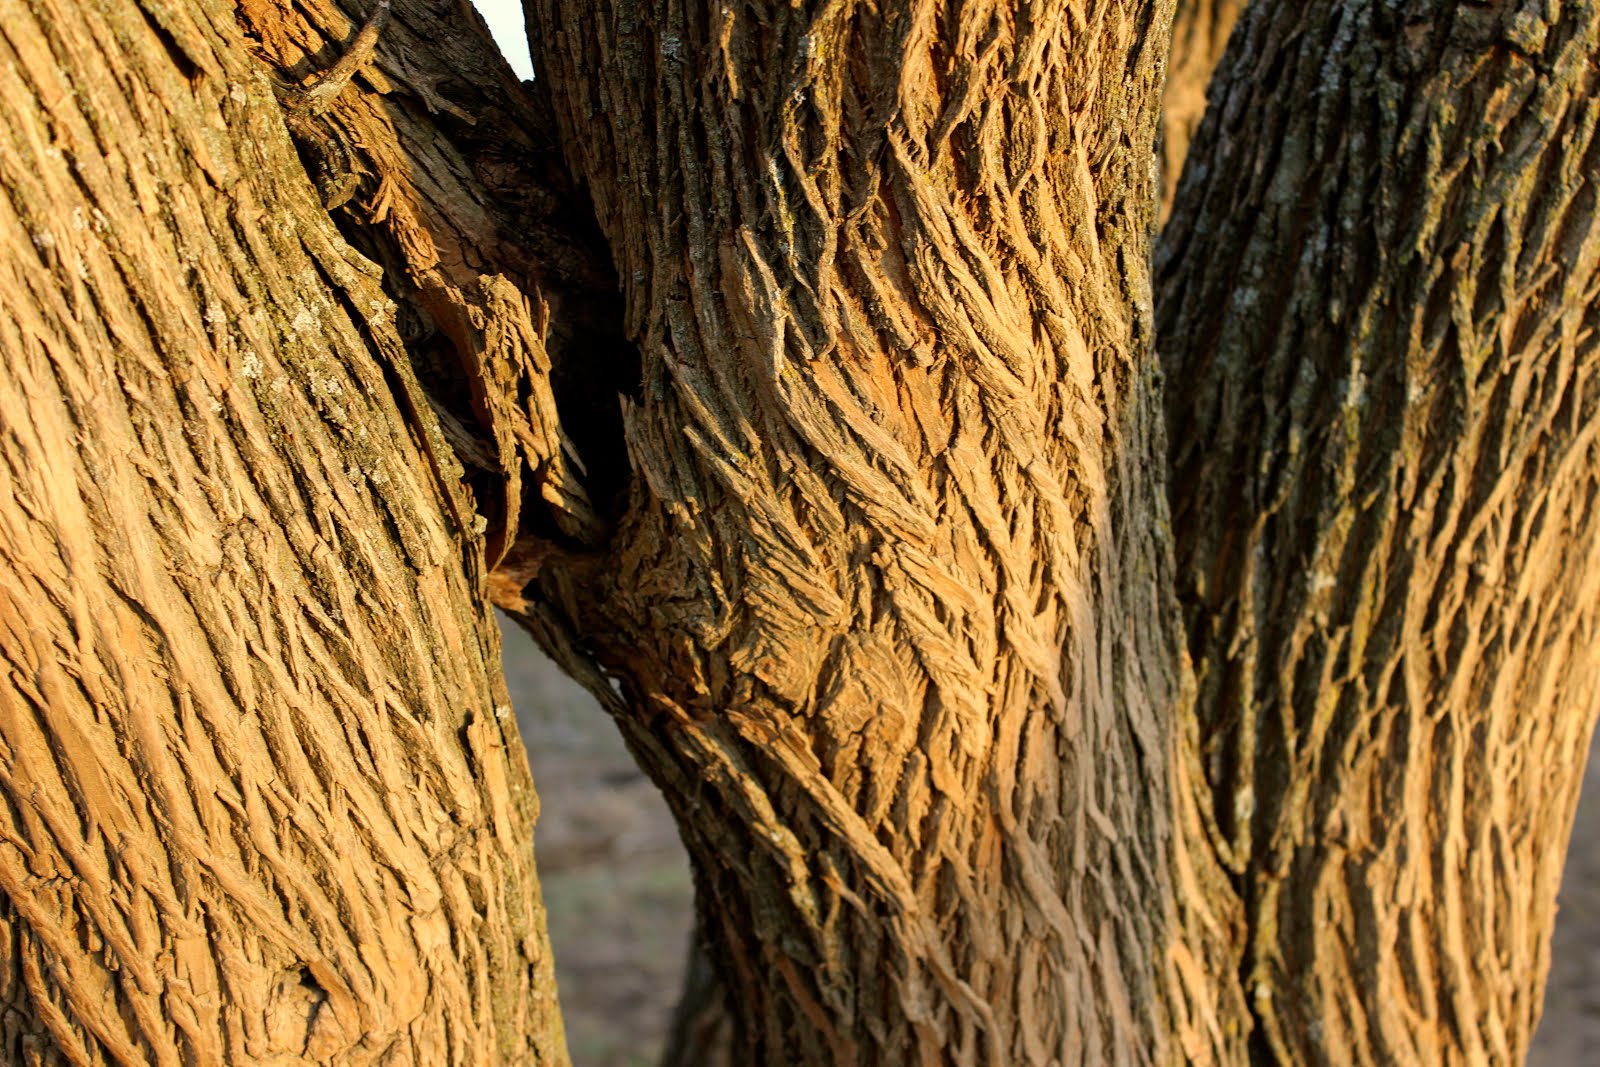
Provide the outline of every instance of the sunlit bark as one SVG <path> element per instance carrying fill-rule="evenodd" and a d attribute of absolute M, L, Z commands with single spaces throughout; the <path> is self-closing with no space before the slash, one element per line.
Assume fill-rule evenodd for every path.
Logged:
<path fill-rule="evenodd" d="M 728 986 L 745 1063 L 1139 1062 L 1233 1057 L 1242 1033 L 1227 940 L 1233 913 L 1190 798 L 1189 692 L 1171 583 L 1145 262 L 1156 197 L 1150 176 L 1166 30 L 1152 4 L 1113 3 L 1090 23 L 1048 5 L 903 3 L 793 8 L 534 4 L 535 48 L 571 164 L 587 186 L 617 262 L 644 377 L 625 417 L 633 493 L 604 556 L 550 559 L 536 589 L 624 684 L 623 729 L 677 811 L 697 869 L 703 923 Z"/>
<path fill-rule="evenodd" d="M 565 1058 L 532 856 L 533 793 L 501 678 L 473 500 L 410 361 L 377 269 L 345 245 L 298 159 L 265 68 L 247 52 L 232 5 L 107 2 L 60 13 L 12 2 L 0 6 L 0 661 L 0 1055 L 6 1063 L 563 1063 Z"/>

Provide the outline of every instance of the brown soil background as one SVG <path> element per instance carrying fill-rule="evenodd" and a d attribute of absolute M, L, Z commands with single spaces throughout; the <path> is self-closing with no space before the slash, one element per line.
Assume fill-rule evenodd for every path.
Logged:
<path fill-rule="evenodd" d="M 507 679 L 542 804 L 535 845 L 548 910 L 568 1039 L 576 1067 L 644 1067 L 655 1063 L 678 992 L 689 934 L 692 890 L 686 857 L 671 819 L 655 789 L 637 769 L 608 718 L 585 692 L 561 674 L 520 630 L 503 627 Z M 1527 1063 L 1531 1067 L 1584 1067 L 1600 1060 L 1600 758 L 1591 757 L 1562 891 L 1545 1015 Z"/>

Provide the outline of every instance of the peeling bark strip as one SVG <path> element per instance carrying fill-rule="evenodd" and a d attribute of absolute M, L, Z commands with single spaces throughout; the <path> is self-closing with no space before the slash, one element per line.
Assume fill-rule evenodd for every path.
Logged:
<path fill-rule="evenodd" d="M 480 593 L 483 576 L 471 497 L 413 373 L 375 267 L 342 242 L 305 177 L 263 68 L 246 52 L 231 4 L 104 1 L 58 9 L 0 0 L 0 628 L 0 1055 L 6 1063 L 565 1063 L 531 851 L 534 797 L 499 675 L 497 635 Z"/>
<path fill-rule="evenodd" d="M 337 188 L 338 222 L 351 243 L 384 269 L 383 286 L 398 307 L 398 328 L 430 400 L 484 507 L 491 565 L 500 563 L 516 543 L 525 503 L 539 522 L 538 534 L 581 546 L 602 536 L 601 522 L 570 456 L 574 449 L 559 418 L 557 392 L 580 393 L 579 410 L 593 391 L 604 394 L 614 435 L 616 391 L 633 383 L 608 380 L 621 314 L 605 249 L 573 222 L 588 211 L 559 174 L 560 156 L 537 136 L 533 100 L 508 69 L 481 23 L 455 0 L 408 0 L 398 5 L 371 60 L 345 92 L 327 97 L 335 56 L 359 46 L 356 25 L 375 17 L 364 10 L 312 4 L 309 16 L 282 0 L 241 0 L 240 15 L 260 56 L 278 72 L 302 156 L 323 190 Z M 308 98 L 320 100 L 314 122 L 298 121 Z"/>
<path fill-rule="evenodd" d="M 540 571 L 537 597 L 569 619 L 637 701 L 623 728 L 677 811 L 698 871 L 703 911 L 752 1063 L 1138 1063 L 1237 1059 L 1244 1008 L 1232 984 L 1231 903 L 1191 803 L 1187 684 L 1171 572 L 1145 261 L 1155 199 L 1151 166 L 1166 26 L 1154 4 L 931 3 L 697 4 L 544 0 L 532 6 L 536 55 L 572 165 L 588 186 L 623 279 L 629 335 L 642 347 L 643 387 L 625 422 L 635 493 L 605 559 L 595 566 L 554 558 Z"/>
<path fill-rule="evenodd" d="M 1175 523 L 1211 780 L 1250 920 L 1245 980 L 1274 1063 L 1520 1063 L 1538 1016 L 1559 872 L 1596 706 L 1600 645 L 1600 446 L 1600 4 L 1406 4 L 1354 3 L 1256 4 L 1245 15 L 1224 65 L 1229 74 L 1191 150 L 1191 169 L 1162 242 L 1161 333 L 1169 377 Z"/>

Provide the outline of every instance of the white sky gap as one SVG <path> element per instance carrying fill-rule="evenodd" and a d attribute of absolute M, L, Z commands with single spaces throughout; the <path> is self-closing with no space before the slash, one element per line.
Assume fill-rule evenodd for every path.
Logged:
<path fill-rule="evenodd" d="M 485 19 L 491 32 L 510 65 L 523 80 L 533 78 L 533 72 L 521 4 L 521 0 L 473 0 L 474 5 Z"/>

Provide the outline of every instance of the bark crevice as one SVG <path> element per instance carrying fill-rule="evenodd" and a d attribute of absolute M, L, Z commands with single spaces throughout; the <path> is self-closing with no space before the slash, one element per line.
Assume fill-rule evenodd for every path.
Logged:
<path fill-rule="evenodd" d="M 450 3 L 412 3 L 385 30 L 370 63 L 358 69 L 356 84 L 326 101 L 316 120 L 316 143 L 332 142 L 350 192 L 331 212 L 349 242 L 383 267 L 383 280 L 419 376 L 483 509 L 493 596 L 514 606 L 541 561 L 553 553 L 583 552 L 605 542 L 628 476 L 620 448 L 621 398 L 637 390 L 637 358 L 619 335 L 620 303 L 607 252 L 596 234 L 573 221 L 591 213 L 581 194 L 564 176 L 531 86 L 513 78 L 477 17 Z M 326 38 L 340 39 L 336 18 L 315 25 L 266 1 L 240 7 L 261 55 L 291 84 L 305 79 L 313 57 L 327 57 Z"/>

